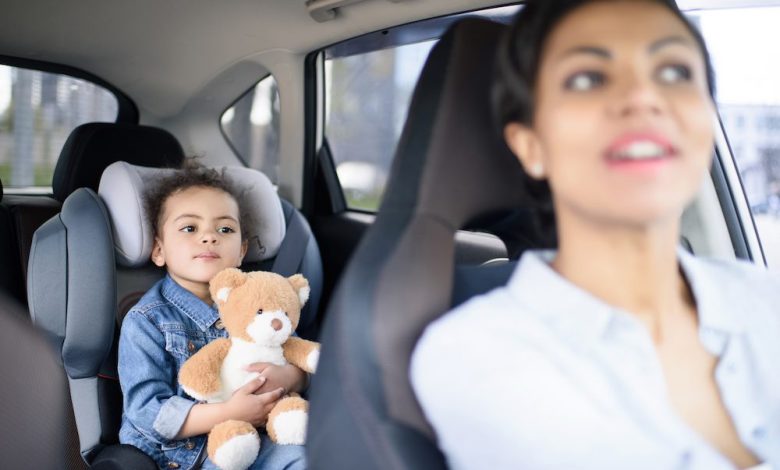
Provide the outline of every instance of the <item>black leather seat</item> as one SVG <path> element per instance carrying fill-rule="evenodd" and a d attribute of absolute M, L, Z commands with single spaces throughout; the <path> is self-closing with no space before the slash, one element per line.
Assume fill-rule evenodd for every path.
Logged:
<path fill-rule="evenodd" d="M 61 433 L 66 424 L 67 397 L 66 381 L 53 350 L 43 336 L 25 320 L 26 314 L 22 305 L 3 294 L 0 294 L 0 354 L 4 359 L 0 364 L 0 375 L 3 379 L 0 389 L 0 420 L 3 430 L 0 442 L 0 468 L 36 468 L 45 469 L 64 468 L 66 460 L 65 441 Z"/>
<path fill-rule="evenodd" d="M 500 138 L 490 112 L 490 91 L 494 52 L 505 26 L 483 20 L 469 19 L 454 25 L 432 50 L 415 89 L 382 204 L 376 218 L 346 270 L 330 303 L 321 339 L 323 346 L 318 372 L 311 386 L 311 415 L 308 439 L 308 461 L 313 469 L 343 468 L 434 469 L 447 466 L 435 443 L 435 435 L 414 396 L 408 377 L 410 357 L 416 342 L 426 325 L 465 298 L 506 282 L 513 265 L 507 264 L 463 270 L 454 265 L 454 237 L 458 229 L 480 223 L 496 223 L 492 214 L 508 214 L 529 205 L 521 167 Z M 527 246 L 540 246 L 530 237 Z"/>

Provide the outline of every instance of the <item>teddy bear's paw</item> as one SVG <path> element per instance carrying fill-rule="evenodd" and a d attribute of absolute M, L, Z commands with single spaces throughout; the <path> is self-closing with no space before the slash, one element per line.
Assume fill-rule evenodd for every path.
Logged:
<path fill-rule="evenodd" d="M 216 466 L 223 470 L 243 470 L 249 468 L 254 462 L 258 454 L 261 445 L 259 435 L 251 424 L 239 421 L 226 421 L 214 427 L 208 437 L 207 453 L 210 459 Z"/>
<path fill-rule="evenodd" d="M 260 441 L 257 435 L 249 434 L 235 436 L 231 438 L 223 444 L 216 450 L 213 460 L 218 467 L 223 470 L 243 470 L 249 468 L 253 463 L 257 457 L 260 447 Z"/>
<path fill-rule="evenodd" d="M 306 410 L 298 409 L 293 409 L 278 414 L 268 425 L 273 428 L 272 434 L 277 444 L 288 445 L 304 445 L 306 437 L 306 431 L 308 415 Z"/>
<path fill-rule="evenodd" d="M 320 355 L 320 350 L 317 348 L 309 353 L 306 359 L 307 366 L 312 373 L 316 371 Z"/>

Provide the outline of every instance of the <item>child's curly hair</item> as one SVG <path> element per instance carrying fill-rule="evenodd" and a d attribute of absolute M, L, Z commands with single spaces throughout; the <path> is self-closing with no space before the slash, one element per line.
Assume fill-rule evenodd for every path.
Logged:
<path fill-rule="evenodd" d="M 144 203 L 154 236 L 159 236 L 160 221 L 165 203 L 172 195 L 194 187 L 211 188 L 223 191 L 235 200 L 239 208 L 239 220 L 242 240 L 248 240 L 248 228 L 251 224 L 244 208 L 243 198 L 236 188 L 231 185 L 220 171 L 188 161 L 182 169 L 162 179 L 147 192 Z"/>

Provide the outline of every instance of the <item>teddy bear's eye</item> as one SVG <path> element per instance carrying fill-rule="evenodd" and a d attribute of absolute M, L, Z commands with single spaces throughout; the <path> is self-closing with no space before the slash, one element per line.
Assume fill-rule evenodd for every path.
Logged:
<path fill-rule="evenodd" d="M 257 314 L 261 314 L 263 313 L 263 309 L 258 309 Z"/>

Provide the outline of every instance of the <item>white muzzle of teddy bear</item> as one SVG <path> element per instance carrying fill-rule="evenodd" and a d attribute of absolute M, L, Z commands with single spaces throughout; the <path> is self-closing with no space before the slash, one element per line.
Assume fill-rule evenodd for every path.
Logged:
<path fill-rule="evenodd" d="M 280 310 L 275 311 L 265 311 L 261 314 L 257 314 L 247 328 L 247 332 L 255 343 L 268 345 L 279 346 L 286 342 L 293 330 L 291 322 L 285 313 Z"/>

